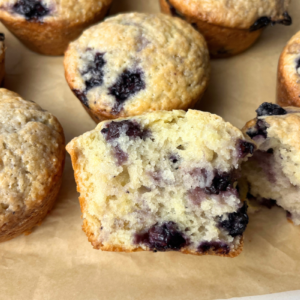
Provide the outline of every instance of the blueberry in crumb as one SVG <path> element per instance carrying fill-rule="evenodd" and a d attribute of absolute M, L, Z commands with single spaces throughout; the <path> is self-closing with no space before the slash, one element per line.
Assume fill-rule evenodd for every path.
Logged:
<path fill-rule="evenodd" d="M 264 103 L 260 105 L 258 109 L 256 110 L 257 116 L 257 117 L 266 116 L 279 115 L 283 115 L 287 114 L 287 111 L 283 109 L 283 108 L 276 104 L 264 102 Z"/>
<path fill-rule="evenodd" d="M 102 129 L 100 133 L 104 134 L 107 141 L 113 140 L 119 138 L 121 133 L 123 132 L 128 136 L 134 139 L 137 138 L 143 139 L 143 140 L 149 136 L 149 131 L 146 129 L 142 129 L 140 125 L 136 122 L 131 121 L 127 120 L 123 120 L 125 121 L 115 122 L 113 121 L 108 124 L 107 127 Z"/>
<path fill-rule="evenodd" d="M 267 137 L 267 127 L 268 129 L 267 123 L 263 120 L 259 120 L 261 119 L 257 120 L 256 124 L 254 128 L 249 130 L 246 132 L 249 137 L 252 138 L 256 137 L 261 136 L 266 139 Z"/>
<path fill-rule="evenodd" d="M 89 108 L 88 100 L 86 96 L 86 93 L 83 91 L 81 91 L 77 89 L 73 89 L 73 91 L 77 98 L 88 108 Z"/>
<path fill-rule="evenodd" d="M 253 154 L 253 153 L 255 149 L 255 145 L 249 142 L 241 140 L 238 140 L 237 146 L 238 150 L 238 156 L 239 158 L 243 158 L 247 156 L 249 154 Z"/>
<path fill-rule="evenodd" d="M 232 179 L 231 174 L 225 172 L 223 173 L 217 173 L 213 179 L 211 186 L 205 188 L 205 193 L 208 194 L 218 194 L 223 191 L 225 191 L 229 188 L 232 187 Z"/>
<path fill-rule="evenodd" d="M 242 235 L 246 228 L 249 220 L 248 218 L 247 211 L 247 205 L 245 202 L 244 204 L 237 212 L 226 214 L 228 215 L 224 218 L 223 216 L 219 218 L 219 226 L 229 233 L 228 234 L 234 237 L 241 235 Z"/>
<path fill-rule="evenodd" d="M 140 244 L 144 244 L 154 251 L 179 250 L 183 247 L 187 245 L 187 242 L 182 233 L 178 230 L 178 226 L 173 222 L 168 222 L 161 225 L 156 224 L 151 227 L 146 233 L 137 234 L 135 238 L 135 243 Z"/>
<path fill-rule="evenodd" d="M 118 78 L 116 83 L 112 85 L 109 89 L 109 95 L 115 96 L 114 97 L 117 103 L 116 104 L 112 109 L 112 113 L 116 114 L 120 112 L 122 108 L 122 104 L 131 96 L 135 94 L 144 89 L 145 89 L 145 83 L 143 78 L 144 76 L 142 71 L 138 69 L 133 71 L 127 70 L 125 70 Z"/>
<path fill-rule="evenodd" d="M 105 53 L 96 53 L 94 59 L 94 61 L 90 62 L 89 66 L 87 68 L 82 74 L 82 75 L 86 75 L 86 74 L 90 75 L 90 79 L 86 80 L 85 82 L 86 88 L 86 92 L 91 89 L 97 86 L 101 86 L 103 82 L 103 77 L 104 75 L 103 68 L 106 63 L 106 62 L 103 57 Z"/>
<path fill-rule="evenodd" d="M 41 3 L 41 1 L 35 0 L 19 0 L 18 2 L 14 4 L 12 8 L 15 13 L 25 16 L 26 20 L 32 20 L 36 21 L 39 20 L 45 16 L 49 14 L 50 10 Z"/>
<path fill-rule="evenodd" d="M 199 253 L 206 253 L 210 250 L 214 251 L 215 253 L 222 254 L 228 254 L 230 251 L 230 247 L 226 244 L 227 243 L 214 241 L 210 242 L 206 241 L 204 242 L 203 242 L 199 245 L 198 250 Z"/>

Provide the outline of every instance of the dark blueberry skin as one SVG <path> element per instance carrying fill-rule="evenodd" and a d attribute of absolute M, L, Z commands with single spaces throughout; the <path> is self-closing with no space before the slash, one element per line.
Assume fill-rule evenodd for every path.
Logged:
<path fill-rule="evenodd" d="M 136 235 L 135 240 L 136 243 L 139 244 L 141 243 L 147 245 L 151 250 L 156 251 L 162 251 L 173 250 L 177 251 L 188 244 L 182 233 L 178 230 L 178 226 L 173 222 L 168 222 L 161 225 L 155 224 L 145 233 L 140 234 Z"/>
<path fill-rule="evenodd" d="M 124 130 L 126 135 L 134 139 L 137 138 L 143 139 L 143 140 L 149 136 L 149 131 L 147 130 L 143 130 L 137 122 L 130 121 L 128 120 L 123 120 L 125 121 L 115 122 L 113 121 L 106 126 L 108 127 L 101 129 L 101 133 L 105 135 L 106 140 L 108 141 L 116 139 L 120 137 L 120 132 Z"/>
<path fill-rule="evenodd" d="M 249 137 L 252 138 L 259 136 L 261 136 L 265 138 L 266 140 L 267 136 L 267 128 L 268 128 L 267 124 L 264 120 L 258 119 L 260 120 L 257 120 L 256 124 L 253 131 L 253 129 L 251 129 L 246 132 Z"/>
<path fill-rule="evenodd" d="M 219 222 L 219 227 L 224 229 L 224 230 L 228 232 L 228 234 L 234 237 L 241 235 L 242 235 L 246 228 L 249 220 L 248 218 L 247 211 L 247 205 L 245 202 L 244 205 L 236 212 L 227 214 L 228 218 L 224 220 L 221 216 Z"/>
<path fill-rule="evenodd" d="M 296 70 L 298 73 L 298 69 L 300 68 L 300 58 L 298 58 L 296 62 Z"/>
<path fill-rule="evenodd" d="M 88 100 L 86 96 L 86 93 L 84 91 L 76 90 L 78 89 L 73 89 L 73 91 L 76 96 L 82 103 L 83 104 L 88 108 L 89 108 Z"/>
<path fill-rule="evenodd" d="M 241 140 L 238 140 L 237 146 L 238 152 L 238 157 L 240 158 L 244 158 L 249 154 L 253 154 L 253 153 L 255 149 L 255 145 L 249 142 Z"/>
<path fill-rule="evenodd" d="M 128 70 L 125 70 L 119 77 L 116 83 L 109 88 L 109 94 L 115 97 L 116 103 L 112 110 L 112 113 L 115 114 L 119 113 L 121 111 L 123 103 L 129 98 L 133 95 L 144 89 L 145 89 L 145 83 L 143 77 L 144 76 L 142 71 L 137 69 L 137 70 L 132 71 Z"/>
<path fill-rule="evenodd" d="M 101 86 L 103 82 L 103 78 L 104 74 L 103 72 L 103 68 L 106 63 L 106 62 L 103 57 L 105 53 L 96 53 L 94 59 L 94 61 L 90 63 L 88 67 L 82 74 L 83 75 L 90 73 L 91 77 L 89 80 L 85 81 L 86 88 L 86 92 L 91 89 L 97 86 Z"/>
<path fill-rule="evenodd" d="M 229 188 L 232 187 L 232 178 L 231 174 L 227 173 L 223 172 L 225 173 L 217 173 L 214 178 L 210 187 L 206 187 L 205 189 L 205 193 L 208 194 L 218 194 L 221 192 L 225 191 Z"/>
<path fill-rule="evenodd" d="M 265 16 L 261 17 L 255 21 L 255 23 L 249 28 L 250 32 L 258 30 L 263 28 L 269 25 L 269 24 L 273 25 L 277 24 L 275 23 L 282 24 L 288 26 L 292 24 L 292 20 L 288 13 L 284 11 L 283 15 L 283 19 L 278 21 L 273 21 L 268 17 Z"/>
<path fill-rule="evenodd" d="M 31 21 L 38 21 L 42 19 L 45 16 L 49 14 L 50 10 L 44 6 L 41 2 L 42 1 L 34 0 L 20 0 L 15 4 L 14 4 L 12 8 L 15 13 L 25 16 L 26 20 Z"/>
<path fill-rule="evenodd" d="M 4 41 L 5 39 L 5 35 L 2 33 L 0 33 L 0 41 Z"/>
<path fill-rule="evenodd" d="M 226 243 L 222 242 L 218 242 L 214 241 L 210 242 L 204 241 L 206 242 L 202 242 L 198 248 L 198 252 L 203 254 L 209 252 L 207 251 L 211 250 L 218 254 L 227 254 L 230 252 L 230 248 Z"/>
<path fill-rule="evenodd" d="M 264 102 L 264 103 L 260 105 L 258 109 L 256 110 L 257 116 L 258 117 L 265 116 L 282 115 L 288 114 L 287 113 L 287 111 L 283 109 L 283 108 L 276 104 Z"/>

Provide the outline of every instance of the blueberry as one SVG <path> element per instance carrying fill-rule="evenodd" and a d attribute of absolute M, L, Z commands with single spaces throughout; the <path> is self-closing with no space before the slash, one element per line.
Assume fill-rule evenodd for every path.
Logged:
<path fill-rule="evenodd" d="M 143 139 L 143 140 L 149 136 L 149 132 L 147 129 L 143 130 L 140 125 L 136 122 L 127 120 L 123 120 L 125 121 L 115 122 L 113 121 L 108 124 L 106 128 L 101 129 L 102 134 L 104 134 L 107 141 L 118 139 L 120 136 L 121 132 L 123 132 L 128 136 L 134 139 L 137 138 Z"/>
<path fill-rule="evenodd" d="M 166 0 L 167 3 L 170 9 L 171 15 L 175 17 L 183 18 L 182 14 L 179 13 L 175 7 L 171 4 L 169 0 Z"/>
<path fill-rule="evenodd" d="M 276 104 L 264 102 L 264 103 L 260 105 L 258 109 L 256 110 L 257 116 L 257 117 L 266 116 L 279 115 L 283 115 L 287 114 L 286 110 L 283 109 L 283 108 Z"/>
<path fill-rule="evenodd" d="M 232 179 L 231 174 L 225 172 L 223 173 L 217 173 L 213 179 L 211 186 L 205 188 L 205 193 L 208 194 L 218 194 L 222 191 L 226 191 L 228 187 L 229 188 L 232 187 Z"/>
<path fill-rule="evenodd" d="M 249 137 L 253 138 L 259 136 L 261 136 L 265 138 L 266 140 L 267 136 L 267 127 L 268 129 L 267 123 L 263 120 L 259 120 L 261 119 L 257 120 L 256 124 L 254 128 L 250 129 L 246 132 Z"/>
<path fill-rule="evenodd" d="M 234 237 L 241 235 L 242 235 L 246 228 L 249 220 L 248 218 L 247 211 L 247 205 L 245 202 L 244 205 L 236 212 L 227 214 L 227 218 L 219 217 L 219 226 L 228 232 L 228 234 Z"/>
<path fill-rule="evenodd" d="M 119 166 L 121 165 L 128 160 L 128 154 L 123 151 L 120 147 L 119 145 L 118 145 L 114 147 L 114 154 L 117 160 Z"/>
<path fill-rule="evenodd" d="M 180 156 L 177 154 L 173 154 L 169 156 L 169 158 L 170 162 L 174 165 L 175 169 L 178 169 L 178 164 L 180 160 Z"/>
<path fill-rule="evenodd" d="M 288 26 L 292 24 L 292 20 L 288 13 L 284 11 L 283 15 L 283 19 L 282 19 L 278 21 L 272 21 L 271 18 L 270 18 L 266 16 L 261 17 L 255 21 L 255 23 L 249 28 L 250 32 L 258 30 L 263 28 L 269 25 L 269 24 L 274 25 L 277 23 L 282 24 Z"/>
<path fill-rule="evenodd" d="M 116 114 L 120 112 L 122 108 L 122 105 L 128 98 L 142 90 L 145 89 L 145 83 L 143 77 L 144 76 L 142 71 L 138 69 L 133 71 L 127 70 L 125 70 L 119 77 L 116 83 L 112 85 L 109 89 L 109 95 L 110 95 L 114 96 L 117 103 L 116 104 L 112 109 L 112 113 Z"/>
<path fill-rule="evenodd" d="M 249 154 L 253 154 L 253 153 L 255 149 L 255 145 L 249 142 L 242 140 L 238 140 L 237 144 L 238 152 L 238 156 L 239 158 L 243 158 L 247 156 Z"/>
<path fill-rule="evenodd" d="M 140 234 L 136 235 L 135 240 L 137 244 L 141 243 L 147 245 L 150 249 L 154 251 L 179 250 L 183 247 L 187 245 L 187 241 L 184 237 L 182 233 L 178 230 L 178 226 L 173 222 L 168 222 L 161 225 L 155 224 L 145 233 Z"/>
<path fill-rule="evenodd" d="M 106 63 L 106 62 L 103 57 L 105 53 L 96 53 L 94 59 L 94 61 L 90 62 L 90 63 L 87 68 L 83 73 L 82 71 L 82 75 L 86 75 L 86 74 L 90 75 L 90 79 L 86 80 L 85 82 L 86 88 L 86 92 L 91 89 L 97 86 L 101 86 L 103 82 L 103 77 L 104 75 L 103 68 Z"/>
<path fill-rule="evenodd" d="M 18 2 L 13 5 L 13 11 L 18 14 L 23 15 L 25 16 L 26 20 L 38 20 L 49 14 L 50 10 L 44 6 L 41 2 L 42 1 L 34 0 L 19 0 Z"/>
<path fill-rule="evenodd" d="M 198 252 L 202 253 L 206 253 L 210 250 L 211 250 L 219 254 L 227 254 L 230 252 L 230 248 L 227 244 L 223 242 L 218 242 L 214 241 L 210 242 L 206 241 L 200 244 L 198 248 Z"/>
<path fill-rule="evenodd" d="M 270 18 L 265 16 L 263 16 L 256 20 L 254 24 L 250 27 L 250 32 L 258 30 L 263 28 L 267 26 L 272 22 Z"/>
<path fill-rule="evenodd" d="M 299 57 L 296 61 L 296 69 L 297 73 L 300 73 L 300 70 L 297 69 L 300 69 L 300 59 Z"/>
<path fill-rule="evenodd" d="M 4 41 L 5 39 L 5 35 L 2 33 L 0 33 L 0 41 Z"/>
<path fill-rule="evenodd" d="M 77 98 L 88 108 L 89 108 L 88 100 L 86 96 L 86 93 L 83 91 L 81 91 L 77 89 L 73 89 L 73 91 Z"/>

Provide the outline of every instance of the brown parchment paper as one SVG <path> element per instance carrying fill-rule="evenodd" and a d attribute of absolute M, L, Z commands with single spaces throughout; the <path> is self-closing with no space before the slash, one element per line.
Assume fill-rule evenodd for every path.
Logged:
<path fill-rule="evenodd" d="M 0 299 L 64 299 L 82 299 L 86 300 L 99 299 L 213 299 L 272 293 L 300 289 L 300 227 L 296 227 L 286 221 L 284 211 L 276 207 L 250 216 L 250 224 L 246 231 L 244 251 L 235 259 L 205 256 L 199 257 L 174 253 L 134 253 L 130 254 L 102 252 L 93 250 L 81 228 L 82 220 L 70 159 L 67 154 L 63 185 L 56 206 L 40 227 L 36 228 L 31 235 L 19 237 L 11 241 L 0 244 Z M 291 36 L 300 29 L 300 0 L 293 0 L 289 10 L 293 18 L 293 26 L 287 27 L 278 25 L 266 29 L 259 41 L 249 51 L 230 59 L 212 61 L 212 70 L 210 86 L 198 108 L 218 114 L 238 127 L 242 127 L 246 121 L 255 116 L 254 110 L 264 101 L 275 102 L 276 69 L 280 52 Z M 46 57 L 31 52 L 22 45 L 1 25 L 0 30 L 6 34 L 7 52 L 7 71 L 5 87 L 17 92 L 25 98 L 33 100 L 54 114 L 60 121 L 64 129 L 67 142 L 74 137 L 94 128 L 95 124 L 86 113 L 65 82 L 62 57 Z M 111 14 L 128 11 L 159 12 L 158 0 L 115 0 Z"/>

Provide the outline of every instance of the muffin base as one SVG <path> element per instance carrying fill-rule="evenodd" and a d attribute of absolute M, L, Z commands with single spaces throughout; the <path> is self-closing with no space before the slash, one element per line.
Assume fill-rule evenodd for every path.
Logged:
<path fill-rule="evenodd" d="M 178 16 L 185 20 L 189 23 L 196 29 L 200 31 L 204 36 L 207 42 L 210 54 L 212 58 L 223 58 L 232 56 L 241 53 L 247 49 L 258 39 L 261 34 L 263 29 L 258 30 L 250 32 L 249 30 L 244 29 L 240 29 L 230 28 L 212 24 L 192 16 L 185 16 L 180 11 Z M 166 0 L 159 0 L 161 9 L 162 12 L 169 15 L 173 15 L 170 6 Z"/>
<path fill-rule="evenodd" d="M 54 179 L 54 182 L 47 195 L 44 199 L 39 199 L 37 204 L 33 207 L 28 210 L 23 209 L 15 214 L 9 214 L 5 220 L 5 223 L 0 225 L 0 242 L 4 242 L 12 239 L 22 234 L 26 235 L 30 234 L 34 226 L 40 225 L 43 220 L 52 209 L 54 205 L 58 195 L 61 185 L 62 181 L 62 177 L 64 166 L 64 160 L 63 160 L 61 168 Z"/>
<path fill-rule="evenodd" d="M 82 32 L 85 29 L 91 25 L 100 21 L 105 17 L 111 5 L 104 6 L 98 14 L 94 15 L 93 19 L 88 20 L 84 23 L 70 23 L 61 21 L 45 22 L 40 22 L 28 21 L 24 18 L 15 18 L 7 12 L 1 12 L 0 18 L 5 27 L 13 34 L 27 47 L 31 50 L 40 54 L 56 56 L 63 55 L 68 46 L 69 43 L 77 38 Z"/>

